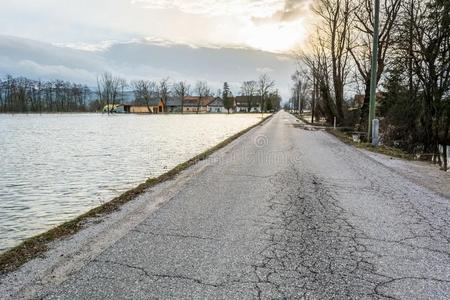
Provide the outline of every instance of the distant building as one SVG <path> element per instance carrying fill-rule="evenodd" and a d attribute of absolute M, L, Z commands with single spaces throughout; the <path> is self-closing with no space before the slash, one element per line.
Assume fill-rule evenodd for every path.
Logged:
<path fill-rule="evenodd" d="M 226 113 L 227 111 L 224 106 L 224 102 L 222 98 L 216 97 L 213 101 L 208 104 L 208 112 L 213 113 Z"/>
<path fill-rule="evenodd" d="M 126 113 L 125 109 L 125 105 L 123 104 L 118 104 L 120 105 L 116 105 L 113 111 L 115 113 Z"/>
<path fill-rule="evenodd" d="M 120 104 L 114 105 L 114 109 L 110 110 L 115 113 L 125 113 L 146 114 L 154 114 L 163 113 L 165 110 L 165 105 L 163 101 L 159 98 L 153 98 L 146 104 Z M 105 106 L 104 112 L 105 110 L 107 106 Z"/>
<path fill-rule="evenodd" d="M 116 105 L 110 104 L 109 105 L 105 105 L 102 110 L 103 113 L 108 113 L 108 111 L 111 113 L 116 112 L 116 109 L 121 105 L 119 104 L 114 104 Z"/>
<path fill-rule="evenodd" d="M 260 112 L 260 105 L 261 97 L 259 96 L 237 96 L 235 99 L 235 111 L 238 112 Z"/>
<path fill-rule="evenodd" d="M 208 105 L 215 100 L 214 97 L 204 97 L 200 99 L 200 102 L 198 96 L 187 96 L 184 98 L 183 105 L 183 112 L 192 113 L 204 113 L 208 112 Z"/>
<path fill-rule="evenodd" d="M 178 97 L 169 97 L 167 100 L 166 106 L 167 112 L 181 112 L 182 102 L 181 104 L 181 99 Z"/>

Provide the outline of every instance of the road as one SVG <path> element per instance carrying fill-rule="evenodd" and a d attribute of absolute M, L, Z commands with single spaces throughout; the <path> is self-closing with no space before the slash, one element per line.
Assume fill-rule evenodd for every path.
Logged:
<path fill-rule="evenodd" d="M 157 208 L 145 214 L 111 243 L 105 246 L 57 284 L 47 286 L 27 296 L 48 299 L 183 299 L 341 299 L 352 298 L 375 299 L 450 299 L 450 200 L 443 196 L 409 179 L 361 151 L 344 144 L 325 132 L 304 129 L 295 118 L 285 112 L 280 112 L 262 126 L 257 127 L 184 174 L 183 180 L 174 185 Z M 162 193 L 160 188 L 146 192 L 145 202 L 155 201 L 152 193 Z"/>

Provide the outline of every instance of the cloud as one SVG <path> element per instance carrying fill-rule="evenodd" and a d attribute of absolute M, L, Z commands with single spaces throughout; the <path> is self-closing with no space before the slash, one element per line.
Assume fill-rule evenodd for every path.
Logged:
<path fill-rule="evenodd" d="M 283 8 L 277 11 L 271 15 L 266 17 L 253 17 L 252 19 L 255 24 L 275 23 L 286 22 L 290 22 L 298 20 L 299 18 L 305 15 L 309 12 L 309 7 L 313 0 L 285 0 Z"/>
<path fill-rule="evenodd" d="M 96 78 L 94 74 L 86 70 L 78 68 L 72 68 L 62 65 L 46 65 L 37 63 L 33 61 L 27 60 L 23 60 L 18 62 L 16 67 L 20 70 L 22 74 L 27 74 L 44 75 L 47 79 L 62 78 L 72 81 L 77 82 L 93 82 Z"/>
<path fill-rule="evenodd" d="M 97 76 L 103 72 L 108 71 L 129 80 L 142 79 L 158 80 L 168 76 L 173 81 L 185 80 L 193 84 L 198 80 L 207 80 L 212 90 L 220 89 L 224 81 L 234 83 L 232 92 L 239 92 L 240 82 L 257 79 L 261 72 L 268 73 L 277 83 L 284 98 L 289 96 L 289 81 L 290 75 L 295 69 L 295 61 L 291 56 L 278 54 L 247 48 L 192 47 L 188 45 L 172 43 L 166 43 L 160 40 L 150 41 L 143 39 L 120 43 L 102 43 L 98 46 L 90 45 L 84 50 L 80 50 L 78 46 L 74 49 L 31 40 L 0 35 L 0 77 L 10 74 L 17 76 L 24 76 L 36 79 L 61 79 L 95 86 Z M 108 44 L 108 47 L 103 47 L 104 44 Z"/>
<path fill-rule="evenodd" d="M 119 41 L 113 41 L 110 40 L 106 41 L 102 41 L 98 43 L 87 43 L 83 42 L 71 43 L 53 43 L 53 45 L 60 47 L 65 47 L 65 48 L 81 50 L 83 51 L 98 52 L 104 51 L 109 48 L 114 44 L 118 42 Z"/>
<path fill-rule="evenodd" d="M 257 68 L 256 70 L 258 73 L 262 73 L 261 74 L 274 72 L 274 69 L 267 67 L 259 67 L 261 68 Z"/>
<path fill-rule="evenodd" d="M 144 3 L 146 8 L 153 9 L 175 9 L 188 14 L 216 16 L 223 15 L 233 16 L 260 17 L 271 15 L 282 6 L 283 0 L 201 0 L 131 0 L 131 3 L 135 4 Z"/>
<path fill-rule="evenodd" d="M 37 1 L 21 0 L 3 2 L 0 11 L 0 23 L 1 33 L 5 35 L 17 36 L 59 45 L 65 45 L 95 52 L 101 51 L 109 46 L 109 43 L 100 44 L 104 41 L 125 41 L 149 38 L 201 46 L 219 45 L 225 47 L 233 46 L 252 47 L 267 51 L 280 52 L 290 51 L 293 45 L 304 40 L 303 20 L 287 22 L 302 14 L 302 4 L 312 0 L 143 0 L 64 0 L 64 5 L 58 0 L 41 0 Z"/>

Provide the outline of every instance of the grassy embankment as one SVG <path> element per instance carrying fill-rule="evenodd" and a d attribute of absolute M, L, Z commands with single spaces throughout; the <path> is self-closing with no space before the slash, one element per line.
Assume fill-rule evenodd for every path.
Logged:
<path fill-rule="evenodd" d="M 227 145 L 252 129 L 260 125 L 272 116 L 271 115 L 266 117 L 256 124 L 234 135 L 213 147 L 185 162 L 180 164 L 174 168 L 158 177 L 154 178 L 150 178 L 143 183 L 106 203 L 87 212 L 46 232 L 30 238 L 26 240 L 17 246 L 1 254 L 0 255 L 0 274 L 4 274 L 16 270 L 25 263 L 43 253 L 47 250 L 50 243 L 57 240 L 74 234 L 81 230 L 88 219 L 97 218 L 111 213 L 120 209 L 121 206 L 137 197 L 151 187 L 162 182 L 172 179 L 182 171 L 197 163 L 205 159 L 213 153 Z"/>

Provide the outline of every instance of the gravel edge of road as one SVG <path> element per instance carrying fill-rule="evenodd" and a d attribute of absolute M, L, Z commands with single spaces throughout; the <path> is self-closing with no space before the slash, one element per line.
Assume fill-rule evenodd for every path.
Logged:
<path fill-rule="evenodd" d="M 441 170 L 432 164 L 424 161 L 416 160 L 406 157 L 372 149 L 367 147 L 360 147 L 355 143 L 348 143 L 340 136 L 332 130 L 326 130 L 325 132 L 340 142 L 358 151 L 366 156 L 370 160 L 380 165 L 398 175 L 412 182 L 433 192 L 437 195 L 450 200 L 450 189 L 446 189 L 442 188 L 442 185 L 446 185 L 450 177 L 450 173 Z"/>
<path fill-rule="evenodd" d="M 446 172 L 440 169 L 435 165 L 429 162 L 416 159 L 414 155 L 405 152 L 401 150 L 390 147 L 375 147 L 367 143 L 359 143 L 355 142 L 346 134 L 338 129 L 334 129 L 331 127 L 321 127 L 322 130 L 339 141 L 359 151 L 364 154 L 373 161 L 413 182 L 430 190 L 442 197 L 450 199 L 450 188 L 443 188 L 442 185 L 446 185 L 450 176 L 450 170 Z M 301 116 L 292 114 L 297 120 L 313 126 L 308 120 Z M 412 176 L 408 172 L 420 175 Z"/>
<path fill-rule="evenodd" d="M 135 199 L 144 193 L 150 188 L 174 178 L 181 172 L 196 164 L 200 161 L 204 160 L 217 151 L 223 148 L 232 142 L 256 127 L 261 126 L 271 118 L 274 114 L 265 117 L 257 123 L 239 132 L 187 161 L 182 163 L 165 173 L 155 178 L 150 178 L 140 185 L 121 194 L 110 201 L 98 206 L 79 216 L 45 232 L 27 239 L 17 246 L 0 254 L 0 276 L 8 274 L 17 270 L 24 264 L 46 252 L 49 248 L 49 244 L 61 239 L 74 235 L 84 228 L 89 223 L 95 223 L 96 218 L 101 222 L 100 218 L 119 210 L 125 204 Z"/>

